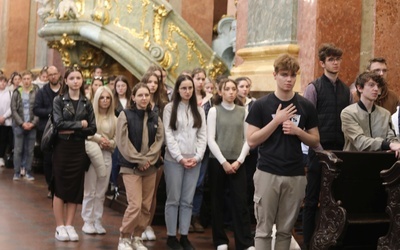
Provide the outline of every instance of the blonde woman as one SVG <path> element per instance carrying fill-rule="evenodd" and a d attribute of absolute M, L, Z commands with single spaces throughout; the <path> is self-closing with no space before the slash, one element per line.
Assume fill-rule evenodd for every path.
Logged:
<path fill-rule="evenodd" d="M 112 91 L 106 86 L 99 87 L 94 96 L 93 103 L 93 107 L 95 115 L 97 130 L 96 134 L 88 138 L 88 140 L 95 142 L 101 150 L 106 172 L 105 176 L 99 176 L 99 172 L 95 168 L 92 163 L 85 175 L 84 192 L 84 196 L 82 204 L 82 210 L 81 215 L 84 221 L 82 231 L 87 234 L 105 234 L 106 232 L 101 222 L 103 211 L 103 205 L 108 184 L 111 172 L 111 155 L 116 145 L 115 140 L 117 119 L 114 114 L 114 104 Z"/>

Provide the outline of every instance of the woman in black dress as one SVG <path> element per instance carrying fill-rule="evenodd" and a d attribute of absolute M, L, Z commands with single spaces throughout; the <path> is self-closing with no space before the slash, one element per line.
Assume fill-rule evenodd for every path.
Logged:
<path fill-rule="evenodd" d="M 64 85 L 60 95 L 55 98 L 53 104 L 53 118 L 58 134 L 53 154 L 53 173 L 54 177 L 53 190 L 54 195 L 53 200 L 53 210 L 57 226 L 55 234 L 55 238 L 60 241 L 78 241 L 79 237 L 72 225 L 73 220 L 75 216 L 77 205 L 82 203 L 85 173 L 90 163 L 85 150 L 85 140 L 87 136 L 95 134 L 96 130 L 95 116 L 90 101 L 85 97 L 82 72 L 77 67 L 73 67 L 66 70 L 64 77 Z M 66 207 L 64 220 L 64 203 Z"/>

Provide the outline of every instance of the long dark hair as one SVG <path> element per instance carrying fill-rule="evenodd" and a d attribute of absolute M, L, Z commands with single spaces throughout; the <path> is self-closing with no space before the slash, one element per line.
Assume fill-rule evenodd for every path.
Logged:
<path fill-rule="evenodd" d="M 193 128 L 200 128 L 202 125 L 202 121 L 201 116 L 198 109 L 195 92 L 193 79 L 190 76 L 186 75 L 180 75 L 177 79 L 174 87 L 173 94 L 172 106 L 170 122 L 169 126 L 170 126 L 172 130 L 177 130 L 176 121 L 177 123 L 177 111 L 179 103 L 182 99 L 179 93 L 179 88 L 182 82 L 187 80 L 191 81 L 193 88 L 193 93 L 189 100 L 189 106 L 193 116 L 194 120 Z"/>
<path fill-rule="evenodd" d="M 162 112 L 168 100 L 164 100 L 162 93 L 163 90 L 164 92 L 164 87 L 162 83 L 162 81 L 160 81 L 158 75 L 153 72 L 148 72 L 146 73 L 145 73 L 141 80 L 141 82 L 147 84 L 151 76 L 155 76 L 157 80 L 157 84 L 158 86 L 156 91 L 153 95 L 153 101 L 155 104 L 159 109 Z"/>
<path fill-rule="evenodd" d="M 126 98 L 128 102 L 131 98 L 131 91 L 128 79 L 124 76 L 122 75 L 120 75 L 116 77 L 114 81 L 115 81 L 114 88 L 114 97 L 115 107 L 117 107 L 119 102 L 119 96 L 116 90 L 116 86 L 117 82 L 121 81 L 125 83 L 127 85 L 127 89 L 125 95 Z"/>
<path fill-rule="evenodd" d="M 194 79 L 196 74 L 203 73 L 206 78 L 207 76 L 206 71 L 202 68 L 197 68 L 193 69 L 191 76 L 193 80 Z M 206 93 L 204 89 L 201 89 L 200 92 L 203 98 L 206 96 Z"/>
<path fill-rule="evenodd" d="M 236 81 L 232 79 L 226 78 L 225 78 L 221 80 L 218 85 L 218 92 L 221 92 L 228 82 L 231 82 L 235 84 L 235 85 L 237 89 L 238 85 Z M 219 95 L 219 93 L 216 93 L 213 97 L 213 104 L 215 105 L 219 105 L 223 101 L 222 96 Z M 241 106 L 243 106 L 243 102 L 239 99 L 237 95 L 234 101 L 234 104 Z"/>
<path fill-rule="evenodd" d="M 83 74 L 79 67 L 75 66 L 74 67 L 70 67 L 66 69 L 62 83 L 63 83 L 62 86 L 60 93 L 60 95 L 62 95 L 68 92 L 69 88 L 67 84 L 65 82 L 68 76 L 73 72 L 78 72 L 81 74 L 82 80 L 82 84 L 80 88 L 80 94 L 83 96 L 85 96 L 85 91 Z"/>

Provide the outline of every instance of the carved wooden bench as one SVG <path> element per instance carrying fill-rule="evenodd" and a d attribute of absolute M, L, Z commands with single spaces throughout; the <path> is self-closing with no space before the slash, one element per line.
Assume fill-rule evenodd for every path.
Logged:
<path fill-rule="evenodd" d="M 310 249 L 400 249 L 400 162 L 396 162 L 395 153 L 377 152 L 355 152 L 333 151 L 322 151 L 317 153 L 323 168 L 321 179 L 320 208 L 315 231 L 312 239 Z"/>

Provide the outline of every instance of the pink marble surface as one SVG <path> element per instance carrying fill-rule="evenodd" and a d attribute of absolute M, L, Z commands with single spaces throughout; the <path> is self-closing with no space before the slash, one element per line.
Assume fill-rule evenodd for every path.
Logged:
<path fill-rule="evenodd" d="M 308 1 L 304 0 L 299 2 L 299 12 L 298 19 L 299 23 L 298 34 L 298 40 L 300 47 L 300 58 L 302 69 L 302 91 L 308 83 L 323 73 L 322 69 L 319 65 L 319 61 L 317 55 L 319 46 L 323 43 L 333 43 L 344 51 L 341 70 L 339 77 L 348 85 L 352 83 L 357 75 L 359 70 L 359 62 L 361 35 L 361 26 L 362 4 L 361 0 L 354 0 L 350 1 L 346 0 L 326 1 Z"/>
<path fill-rule="evenodd" d="M 399 49 L 400 45 L 399 39 L 400 31 L 400 6 L 398 0 L 376 0 L 375 25 L 375 35 L 373 57 L 384 57 L 387 61 L 389 71 L 388 72 L 388 86 L 398 94 L 400 94 L 400 71 L 398 70 L 400 67 L 400 53 Z"/>
<path fill-rule="evenodd" d="M 247 26 L 248 6 L 248 0 L 239 0 L 237 4 L 237 15 L 236 46 L 236 51 L 242 48 L 246 45 L 247 41 Z M 237 66 L 243 63 L 243 59 L 241 57 L 237 56 L 235 58 L 235 66 Z"/>
<path fill-rule="evenodd" d="M 204 0 L 200 1 L 196 0 L 186 0 L 182 2 L 182 11 L 181 15 L 193 28 L 203 39 L 207 44 L 211 46 L 212 40 L 213 21 L 214 13 L 214 0 Z"/>
<path fill-rule="evenodd" d="M 301 91 L 303 91 L 307 84 L 312 81 L 315 77 L 318 70 L 317 50 L 316 39 L 316 26 L 317 4 L 315 1 L 299 1 L 298 10 L 298 26 L 297 36 L 298 44 L 300 48 L 299 54 L 299 58 L 301 78 Z"/>

